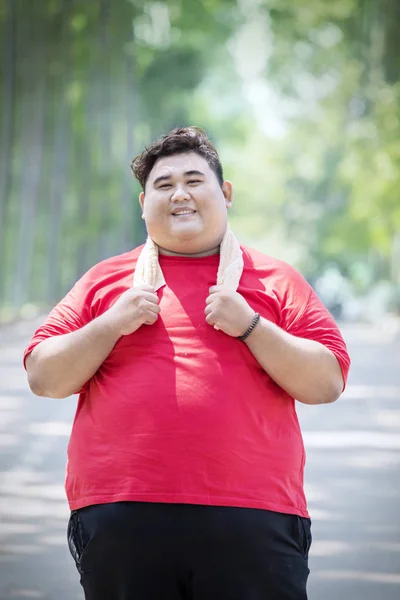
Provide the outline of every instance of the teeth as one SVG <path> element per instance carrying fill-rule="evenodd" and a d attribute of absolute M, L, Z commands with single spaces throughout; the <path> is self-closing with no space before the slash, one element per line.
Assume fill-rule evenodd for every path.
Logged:
<path fill-rule="evenodd" d="M 192 214 L 196 211 L 190 210 L 185 210 L 183 211 L 176 212 L 173 214 L 178 215 Z"/>

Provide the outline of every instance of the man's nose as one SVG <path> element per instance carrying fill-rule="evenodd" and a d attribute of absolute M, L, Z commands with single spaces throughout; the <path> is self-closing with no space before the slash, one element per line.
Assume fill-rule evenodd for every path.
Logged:
<path fill-rule="evenodd" d="M 184 201 L 190 198 L 190 195 L 187 190 L 183 187 L 179 186 L 175 190 L 171 197 L 171 200 L 175 202 Z"/>

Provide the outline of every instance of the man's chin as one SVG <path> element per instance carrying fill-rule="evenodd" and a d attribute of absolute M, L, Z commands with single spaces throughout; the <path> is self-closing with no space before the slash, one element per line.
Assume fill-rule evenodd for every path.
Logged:
<path fill-rule="evenodd" d="M 218 253 L 219 249 L 218 245 L 210 244 L 210 241 L 202 240 L 198 235 L 184 236 L 180 235 L 166 241 L 162 244 L 158 244 L 160 255 L 178 255 L 187 256 L 204 255 Z"/>
<path fill-rule="evenodd" d="M 168 243 L 174 245 L 189 244 L 193 243 L 198 244 L 202 242 L 202 238 L 204 235 L 204 228 L 198 224 L 194 224 L 186 223 L 179 227 L 171 228 L 170 233 L 168 237 Z"/>
<path fill-rule="evenodd" d="M 165 232 L 159 231 L 160 235 L 151 236 L 159 248 L 160 254 L 166 254 L 194 255 L 198 254 L 203 255 L 218 253 L 220 242 L 223 236 L 218 236 L 217 232 L 213 231 L 214 236 L 209 233 L 201 223 L 193 224 L 186 223 L 184 226 L 169 228 L 167 235 Z"/>

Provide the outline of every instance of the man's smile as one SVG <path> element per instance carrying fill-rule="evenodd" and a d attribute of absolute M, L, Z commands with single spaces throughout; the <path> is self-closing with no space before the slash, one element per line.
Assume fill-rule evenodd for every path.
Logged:
<path fill-rule="evenodd" d="M 176 209 L 172 212 L 172 216 L 177 217 L 190 216 L 196 214 L 197 212 L 196 210 L 187 208 L 178 208 L 180 209 Z"/>

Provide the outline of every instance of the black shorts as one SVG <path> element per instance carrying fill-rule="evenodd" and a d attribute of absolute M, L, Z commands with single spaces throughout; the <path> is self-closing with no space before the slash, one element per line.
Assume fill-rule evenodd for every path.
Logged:
<path fill-rule="evenodd" d="M 302 517 L 256 509 L 194 505 L 132 502 L 123 502 L 86 507 L 72 512 L 68 528 L 69 547 L 80 574 L 86 600 L 307 600 L 306 586 L 308 575 L 308 553 L 311 542 L 310 520 Z"/>

